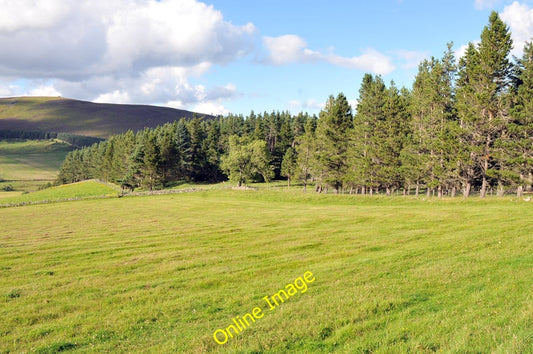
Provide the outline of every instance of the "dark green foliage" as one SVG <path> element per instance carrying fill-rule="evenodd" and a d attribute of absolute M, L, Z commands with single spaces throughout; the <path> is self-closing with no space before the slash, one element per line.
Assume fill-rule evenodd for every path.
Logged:
<path fill-rule="evenodd" d="M 59 172 L 58 183 L 70 183 L 92 178 L 96 178 L 119 184 L 125 189 L 133 190 L 140 187 L 151 189 L 166 187 L 178 181 L 216 182 L 225 180 L 230 173 L 228 168 L 224 174 L 222 168 L 223 157 L 230 153 L 230 136 L 236 136 L 255 143 L 247 147 L 248 151 L 254 158 L 254 166 L 250 175 L 240 182 L 251 180 L 269 180 L 273 178 L 273 173 L 281 174 L 283 157 L 298 137 L 295 133 L 303 133 L 302 125 L 312 118 L 307 115 L 299 115 L 298 119 L 287 113 L 276 112 L 257 116 L 252 112 L 252 116 L 246 119 L 241 116 L 229 116 L 225 118 L 207 120 L 195 116 L 190 120 L 182 119 L 173 123 L 168 123 L 155 129 L 145 129 L 135 134 L 131 131 L 118 135 L 111 136 L 108 140 L 72 152 L 68 154 Z M 265 142 L 265 155 L 260 154 L 259 143 Z M 269 127 L 269 134 L 265 133 L 264 127 Z"/>
<path fill-rule="evenodd" d="M 477 174 L 482 182 L 480 193 L 482 197 L 485 196 L 489 183 L 489 176 L 498 174 L 488 172 L 493 169 L 498 169 L 502 161 L 497 160 L 497 150 L 494 145 L 496 141 L 504 136 L 508 122 L 508 87 L 511 82 L 512 64 L 509 59 L 509 54 L 512 48 L 511 34 L 505 23 L 501 20 L 496 12 L 492 12 L 489 19 L 489 24 L 482 30 L 481 41 L 477 46 L 470 44 L 465 56 L 460 60 L 457 101 L 458 114 L 462 131 L 463 144 L 468 147 L 469 157 L 464 163 L 467 177 L 465 190 L 467 195 L 473 179 Z M 504 181 L 498 181 L 499 185 Z"/>
<path fill-rule="evenodd" d="M 294 176 L 297 172 L 297 156 L 295 150 L 291 147 L 289 147 L 286 152 L 283 159 L 281 167 L 281 175 L 287 178 L 289 188 L 291 183 L 294 178 Z"/>
<path fill-rule="evenodd" d="M 335 192 L 339 192 L 343 185 L 343 181 L 348 169 L 348 158 L 349 138 L 353 128 L 353 119 L 351 107 L 348 102 L 344 94 L 340 93 L 336 98 L 330 96 L 327 102 L 324 110 L 320 113 L 320 117 L 317 128 L 316 137 L 320 145 L 316 153 L 316 168 L 324 184 L 332 186 Z"/>
<path fill-rule="evenodd" d="M 100 138 L 78 135 L 69 133 L 61 133 L 42 131 L 23 130 L 9 129 L 0 129 L 0 139 L 18 139 L 37 140 L 41 140 L 56 139 L 61 140 L 74 146 L 79 148 L 89 146 L 93 144 L 105 140 Z"/>

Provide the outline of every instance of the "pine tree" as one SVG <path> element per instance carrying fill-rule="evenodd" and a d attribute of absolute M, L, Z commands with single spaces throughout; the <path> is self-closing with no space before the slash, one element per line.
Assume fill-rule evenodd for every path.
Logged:
<path fill-rule="evenodd" d="M 506 95 L 510 80 L 512 65 L 509 59 L 509 54 L 512 47 L 512 39 L 508 28 L 495 11 L 489 16 L 489 24 L 482 30 L 481 41 L 477 47 L 470 44 L 465 56 L 461 59 L 458 84 L 458 113 L 464 133 L 465 143 L 469 145 L 470 159 L 465 171 L 468 177 L 467 185 L 471 183 L 472 174 L 478 171 L 481 179 L 481 185 L 480 196 L 485 197 L 488 186 L 489 170 L 497 164 L 494 158 L 494 143 L 504 132 L 507 118 Z"/>
<path fill-rule="evenodd" d="M 178 121 L 176 128 L 175 143 L 177 154 L 177 179 L 189 179 L 191 175 L 192 163 L 191 139 L 187 125 L 186 120 L 183 118 Z"/>
<path fill-rule="evenodd" d="M 454 162 L 452 146 L 456 146 L 457 142 L 451 133 L 454 123 L 454 107 L 453 78 L 455 66 L 450 43 L 447 52 L 442 60 L 432 59 L 423 61 L 419 66 L 419 71 L 414 81 L 410 109 L 412 120 L 412 135 L 402 155 L 403 160 L 405 164 L 404 168 L 410 180 L 416 184 L 416 194 L 418 194 L 420 183 L 424 182 L 427 187 L 428 197 L 432 190 L 437 189 L 439 198 L 443 195 L 443 188 L 454 188 Z"/>
<path fill-rule="evenodd" d="M 315 123 L 316 123 L 314 119 L 309 119 L 306 123 L 304 129 L 305 133 L 297 138 L 295 146 L 297 157 L 298 178 L 302 179 L 303 187 L 303 191 L 306 192 L 307 188 L 308 181 L 311 176 L 312 172 L 312 166 L 313 156 L 315 152 L 315 148 L 314 144 L 315 140 Z"/>
<path fill-rule="evenodd" d="M 317 152 L 316 158 L 319 169 L 323 174 L 323 179 L 325 183 L 333 187 L 337 194 L 343 185 L 348 167 L 348 148 L 350 135 L 353 129 L 353 119 L 351 107 L 344 94 L 340 93 L 336 98 L 330 96 L 326 104 L 325 109 L 321 111 L 316 133 L 316 138 L 322 143 L 322 149 Z"/>
<path fill-rule="evenodd" d="M 161 181 L 161 158 L 159 145 L 157 143 L 157 137 L 154 131 L 146 130 L 143 141 L 143 155 L 142 176 L 142 180 L 141 184 L 145 186 L 150 190 L 153 190 Z"/>
<path fill-rule="evenodd" d="M 350 166 L 352 166 L 350 173 L 351 178 L 355 184 L 361 186 L 361 193 L 364 194 L 368 191 L 371 195 L 379 185 L 377 176 L 379 167 L 379 162 L 375 157 L 379 148 L 379 142 L 375 136 L 380 120 L 384 119 L 384 112 L 387 99 L 386 87 L 380 76 L 375 77 L 369 73 L 364 75 L 359 92 L 359 96 L 354 123 L 353 135 L 350 140 L 351 141 L 349 153 Z"/>
<path fill-rule="evenodd" d="M 281 167 L 281 175 L 287 178 L 288 188 L 291 184 L 291 181 L 296 173 L 297 167 L 297 157 L 295 151 L 292 147 L 289 147 L 286 152 L 283 159 Z"/>
<path fill-rule="evenodd" d="M 522 58 L 518 62 L 516 68 L 516 78 L 517 84 L 515 88 L 514 105 L 511 112 L 512 120 L 508 127 L 508 139 L 500 139 L 499 144 L 505 157 L 509 171 L 507 175 L 508 181 L 516 185 L 517 191 L 517 195 L 521 196 L 524 188 L 530 190 L 533 177 L 533 42 L 527 42 L 524 47 Z"/>
<path fill-rule="evenodd" d="M 188 122 L 187 126 L 190 135 L 191 169 L 191 178 L 196 181 L 206 180 L 205 172 L 207 167 L 207 159 L 206 148 L 204 144 L 207 136 L 204 125 L 202 123 L 202 118 L 195 117 Z"/>

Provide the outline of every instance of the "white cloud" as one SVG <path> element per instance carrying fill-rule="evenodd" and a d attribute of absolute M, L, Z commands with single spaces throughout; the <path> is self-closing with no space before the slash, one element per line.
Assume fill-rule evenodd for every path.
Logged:
<path fill-rule="evenodd" d="M 396 68 L 389 57 L 373 49 L 366 49 L 362 55 L 350 58 L 347 58 L 331 54 L 326 57 L 327 61 L 332 64 L 337 65 L 351 69 L 356 69 L 368 71 L 377 74 L 385 75 L 390 73 Z"/>
<path fill-rule="evenodd" d="M 70 9 L 70 3 L 59 0 L 51 0 L 41 1 L 29 0 L 5 1 L 0 1 L 2 10 L 0 13 L 0 31 L 5 32 L 11 32 L 23 30 L 42 29 L 49 28 L 65 18 Z"/>
<path fill-rule="evenodd" d="M 94 98 L 94 102 L 101 103 L 115 103 L 126 104 L 131 103 L 131 100 L 128 93 L 124 91 L 118 90 L 114 90 L 114 91 L 106 93 L 99 95 L 95 100 Z"/>
<path fill-rule="evenodd" d="M 44 4 L 49 2 L 23 0 L 20 5 L 12 0 L 6 8 L 2 7 L 0 22 L 0 44 L 3 49 L 0 53 L 0 74 L 28 77 L 42 76 L 68 79 L 118 73 L 130 75 L 153 67 L 166 66 L 190 67 L 200 63 L 223 64 L 245 55 L 253 49 L 255 27 L 250 23 L 243 26 L 236 26 L 224 20 L 222 14 L 211 6 L 194 0 L 84 0 L 74 2 L 67 0 L 52 0 L 49 5 L 39 6 L 34 10 L 30 3 Z"/>
<path fill-rule="evenodd" d="M 354 100 L 348 100 L 349 103 L 352 108 L 352 111 L 355 112 L 358 104 L 360 102 L 356 99 L 352 99 Z"/>
<path fill-rule="evenodd" d="M 239 26 L 225 20 L 221 12 L 198 0 L 48 0 L 44 1 L 30 0 L 0 1 L 2 8 L 0 15 L 0 76 L 4 78 L 0 93 L 24 92 L 55 95 L 60 92 L 69 97 L 118 103 L 130 102 L 149 103 L 180 101 L 187 107 L 203 101 L 216 101 L 220 97 L 231 98 L 237 95 L 235 86 L 204 87 L 190 82 L 204 74 L 214 65 L 223 65 L 248 55 L 254 48 L 257 35 L 255 26 L 250 23 Z M 53 86 L 47 88 L 36 85 L 15 90 L 6 88 L 23 78 L 31 84 L 40 81 L 52 82 Z"/>
<path fill-rule="evenodd" d="M 333 52 L 329 53 L 321 53 L 307 48 L 307 43 L 301 37 L 294 35 L 285 35 L 277 37 L 263 37 L 264 46 L 268 49 L 269 53 L 267 58 L 262 61 L 265 63 L 275 65 L 283 65 L 293 63 L 327 62 L 333 65 L 340 66 L 351 69 L 356 69 L 368 71 L 378 74 L 387 74 L 393 71 L 395 67 L 389 57 L 373 49 L 368 49 L 364 51 L 362 55 L 349 58 L 333 54 Z"/>
<path fill-rule="evenodd" d="M 47 86 L 44 85 L 31 89 L 27 95 L 32 96 L 62 96 L 61 92 L 60 92 L 53 86 Z"/>
<path fill-rule="evenodd" d="M 295 35 L 285 35 L 277 37 L 264 37 L 263 40 L 264 44 L 269 51 L 269 55 L 267 62 L 274 65 L 282 65 L 297 62 L 315 62 L 323 60 L 322 54 L 310 50 L 306 48 L 307 44 L 303 39 Z"/>
<path fill-rule="evenodd" d="M 494 8 L 494 6 L 501 0 L 475 0 L 474 5 L 475 8 L 479 10 Z"/>
<path fill-rule="evenodd" d="M 226 115 L 230 113 L 230 111 L 224 107 L 221 103 L 211 102 L 202 102 L 193 107 L 192 110 L 196 112 L 201 113 L 213 115 Z"/>
<path fill-rule="evenodd" d="M 529 8 L 526 4 L 521 4 L 516 1 L 510 5 L 505 7 L 501 15 L 502 20 L 506 22 L 509 26 L 511 31 L 514 44 L 513 55 L 521 56 L 525 42 L 527 41 L 531 41 L 533 36 L 533 9 Z"/>

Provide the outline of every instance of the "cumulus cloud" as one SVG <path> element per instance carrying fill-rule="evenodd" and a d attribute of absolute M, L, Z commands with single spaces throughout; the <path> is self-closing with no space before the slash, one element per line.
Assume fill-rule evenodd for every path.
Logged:
<path fill-rule="evenodd" d="M 71 97 L 118 103 L 162 103 L 181 100 L 185 108 L 213 98 L 215 104 L 220 97 L 230 98 L 237 94 L 235 87 L 222 87 L 204 88 L 190 82 L 204 74 L 214 65 L 224 65 L 247 55 L 253 51 L 257 35 L 255 26 L 250 23 L 239 26 L 224 20 L 222 13 L 210 6 L 197 0 L 50 0 L 44 1 L 19 0 L 15 1 L 1 1 L 0 24 L 0 76 L 4 77 L 1 93 L 13 92 L 9 87 L 19 79 L 53 81 L 53 85 L 47 88 L 34 86 L 27 94 L 62 94 Z"/>
<path fill-rule="evenodd" d="M 251 23 L 241 26 L 236 26 L 224 20 L 222 14 L 211 6 L 194 0 L 105 0 L 84 0 L 73 2 L 68 0 L 34 1 L 24 0 L 2 8 L 0 23 L 0 43 L 3 49 L 0 53 L 0 74 L 6 75 L 56 77 L 62 78 L 83 77 L 113 73 L 132 74 L 154 67 L 165 66 L 189 67 L 204 62 L 215 64 L 225 64 L 252 51 L 255 28 Z M 35 3 L 39 5 L 34 9 L 30 3 Z"/>
<path fill-rule="evenodd" d="M 2 9 L 0 13 L 0 32 L 12 32 L 22 30 L 44 29 L 52 27 L 55 24 L 64 19 L 70 10 L 70 4 L 60 0 L 37 1 L 33 0 L 19 0 L 15 1 L 1 1 Z"/>
<path fill-rule="evenodd" d="M 269 53 L 267 57 L 262 62 L 273 65 L 283 65 L 293 63 L 302 63 L 325 62 L 335 65 L 351 69 L 356 69 L 368 71 L 378 74 L 387 74 L 393 71 L 395 67 L 389 57 L 373 49 L 366 49 L 360 56 L 348 57 L 344 57 L 337 55 L 332 52 L 328 53 L 323 53 L 309 49 L 305 40 L 298 36 L 294 35 L 285 35 L 277 37 L 264 37 L 263 42 Z"/>
<path fill-rule="evenodd" d="M 501 15 L 502 20 L 506 22 L 509 26 L 511 31 L 514 44 L 513 55 L 521 56 L 525 42 L 533 40 L 533 9 L 524 4 L 521 4 L 516 1 L 510 5 L 505 7 Z"/>

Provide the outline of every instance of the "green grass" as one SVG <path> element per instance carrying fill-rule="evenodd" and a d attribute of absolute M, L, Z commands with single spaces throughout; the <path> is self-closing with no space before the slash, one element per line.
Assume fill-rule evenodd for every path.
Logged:
<path fill-rule="evenodd" d="M 504 199 L 424 201 L 406 198 L 319 195 L 275 190 L 239 191 L 215 189 L 201 192 L 154 196 L 86 200 L 0 209 L 0 352 L 54 352 L 65 350 L 76 352 L 200 352 L 214 351 L 242 353 L 320 352 L 375 353 L 419 352 L 482 353 L 530 352 L 533 345 L 533 249 L 531 233 L 532 204 L 508 198 Z M 298 294 L 270 312 L 261 298 L 278 291 L 308 270 L 317 278 L 304 294 Z M 215 329 L 228 327 L 233 317 L 247 313 L 259 305 L 265 315 L 223 346 L 216 344 L 212 336 Z"/>
<path fill-rule="evenodd" d="M 107 196 L 117 196 L 118 189 L 111 186 L 93 180 L 70 184 L 57 186 L 26 194 L 10 197 L 0 199 L 0 205 L 15 205 L 47 202 L 62 201 L 73 199 L 80 199 Z"/>
<path fill-rule="evenodd" d="M 71 145 L 51 140 L 0 140 L 0 181 L 0 188 L 7 185 L 11 185 L 15 190 L 22 191 L 36 190 L 38 186 L 55 180 L 59 169 L 67 153 L 73 149 Z M 0 190 L 0 199 L 3 194 Z"/>

